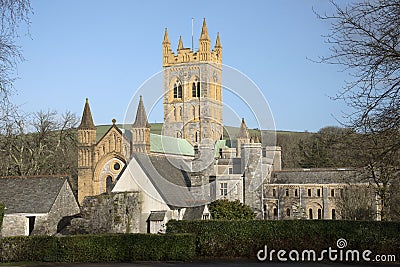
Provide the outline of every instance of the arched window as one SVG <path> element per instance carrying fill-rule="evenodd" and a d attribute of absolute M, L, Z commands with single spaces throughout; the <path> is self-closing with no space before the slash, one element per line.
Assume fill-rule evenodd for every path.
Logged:
<path fill-rule="evenodd" d="M 196 131 L 195 134 L 195 140 L 196 144 L 198 141 L 199 143 L 200 135 L 199 131 Z"/>
<path fill-rule="evenodd" d="M 322 219 L 322 210 L 320 209 L 318 209 L 318 219 Z"/>
<path fill-rule="evenodd" d="M 198 78 L 196 76 L 196 78 L 192 84 L 192 97 L 200 97 L 200 82 Z"/>
<path fill-rule="evenodd" d="M 290 208 L 287 208 L 286 213 L 287 217 L 290 217 Z"/>
<path fill-rule="evenodd" d="M 182 98 L 182 86 L 180 81 L 178 79 L 174 84 L 174 99 L 178 99 Z"/>
<path fill-rule="evenodd" d="M 336 210 L 334 209 L 332 209 L 332 220 L 336 220 Z"/>
<path fill-rule="evenodd" d="M 310 207 L 309 212 L 309 219 L 312 220 L 313 218 L 313 211 Z"/>

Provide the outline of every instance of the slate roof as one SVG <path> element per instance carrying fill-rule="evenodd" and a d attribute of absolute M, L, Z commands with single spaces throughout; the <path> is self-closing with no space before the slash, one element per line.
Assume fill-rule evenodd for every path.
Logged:
<path fill-rule="evenodd" d="M 195 207 L 186 208 L 186 210 L 183 217 L 183 220 L 201 220 L 202 218 L 203 213 L 205 208 L 204 204 L 203 206 L 199 206 Z"/>
<path fill-rule="evenodd" d="M 0 178 L 0 202 L 4 203 L 6 207 L 6 214 L 23 213 L 48 213 L 52 206 L 63 185 L 67 181 L 67 177 L 31 177 L 27 178 L 21 177 L 16 177 L 14 178 Z"/>
<path fill-rule="evenodd" d="M 341 183 L 346 183 L 352 180 L 360 180 L 357 171 L 353 169 L 295 169 L 293 170 L 274 171 L 271 176 L 270 183 L 273 184 L 290 184 L 288 183 L 297 184 L 318 184 Z"/>
<path fill-rule="evenodd" d="M 152 211 L 148 219 L 148 221 L 163 221 L 165 217 L 166 213 L 166 211 Z"/>
<path fill-rule="evenodd" d="M 176 167 L 169 161 L 174 161 L 174 158 L 168 158 L 164 156 L 149 155 L 141 153 L 135 153 L 134 157 L 153 185 L 168 205 L 174 207 L 190 207 L 201 204 L 201 200 L 195 200 L 189 190 L 190 182 L 190 173 L 183 170 L 185 166 L 181 166 L 176 162 Z"/>

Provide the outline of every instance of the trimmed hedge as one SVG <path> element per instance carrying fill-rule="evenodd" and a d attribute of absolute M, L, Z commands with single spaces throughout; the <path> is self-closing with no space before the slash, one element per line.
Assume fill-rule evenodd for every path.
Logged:
<path fill-rule="evenodd" d="M 19 237 L 14 237 L 4 238 L 0 240 L 0 262 L 17 262 L 22 261 L 35 262 L 74 262 L 78 263 L 95 262 L 123 262 L 146 261 L 187 261 L 193 259 L 195 255 L 195 236 L 191 234 L 163 235 L 139 234 L 109 234 L 105 235 L 83 235 L 59 237 L 41 236 Z"/>
<path fill-rule="evenodd" d="M 0 231 L 1 231 L 3 220 L 5 209 L 5 205 L 1 203 L 0 204 Z"/>
<path fill-rule="evenodd" d="M 347 249 L 371 250 L 375 254 L 395 255 L 399 259 L 400 245 L 400 222 L 367 222 L 345 221 L 321 221 L 297 220 L 275 221 L 211 221 L 170 221 L 167 225 L 167 234 L 192 233 L 196 234 L 196 252 L 197 256 L 209 258 L 231 258 L 235 257 L 248 258 L 255 258 L 258 251 L 267 245 L 268 249 L 283 250 L 289 251 L 295 249 L 299 251 L 310 250 L 321 251 L 330 247 L 337 248 L 336 242 L 340 238 L 347 239 Z"/>

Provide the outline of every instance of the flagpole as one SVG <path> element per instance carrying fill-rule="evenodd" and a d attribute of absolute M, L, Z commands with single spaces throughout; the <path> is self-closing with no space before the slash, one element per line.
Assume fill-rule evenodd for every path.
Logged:
<path fill-rule="evenodd" d="M 192 16 L 192 37 L 191 35 L 192 39 L 192 50 L 194 53 L 194 19 Z"/>

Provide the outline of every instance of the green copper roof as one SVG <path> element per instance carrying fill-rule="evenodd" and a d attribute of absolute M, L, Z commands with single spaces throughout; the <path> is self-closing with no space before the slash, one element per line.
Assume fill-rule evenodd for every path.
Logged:
<path fill-rule="evenodd" d="M 152 134 L 151 132 L 150 137 L 150 148 L 151 152 L 168 154 L 185 155 L 190 156 L 194 156 L 194 151 L 193 147 L 188 141 L 184 139 L 167 136 L 157 135 L 159 134 Z"/>
<path fill-rule="evenodd" d="M 226 140 L 217 140 L 215 144 L 214 150 L 215 154 L 215 158 L 219 158 L 220 155 L 219 154 L 220 149 L 224 148 L 228 148 L 228 146 L 226 144 Z"/>
<path fill-rule="evenodd" d="M 192 145 L 188 141 L 184 139 L 166 136 L 163 136 L 158 134 L 150 133 L 150 148 L 151 152 L 167 154 L 183 155 L 188 156 L 194 156 L 194 149 Z M 98 142 L 107 132 L 110 129 L 111 125 L 100 125 L 96 126 L 97 130 L 96 135 L 96 141 Z M 116 125 L 121 129 L 123 125 Z"/>

